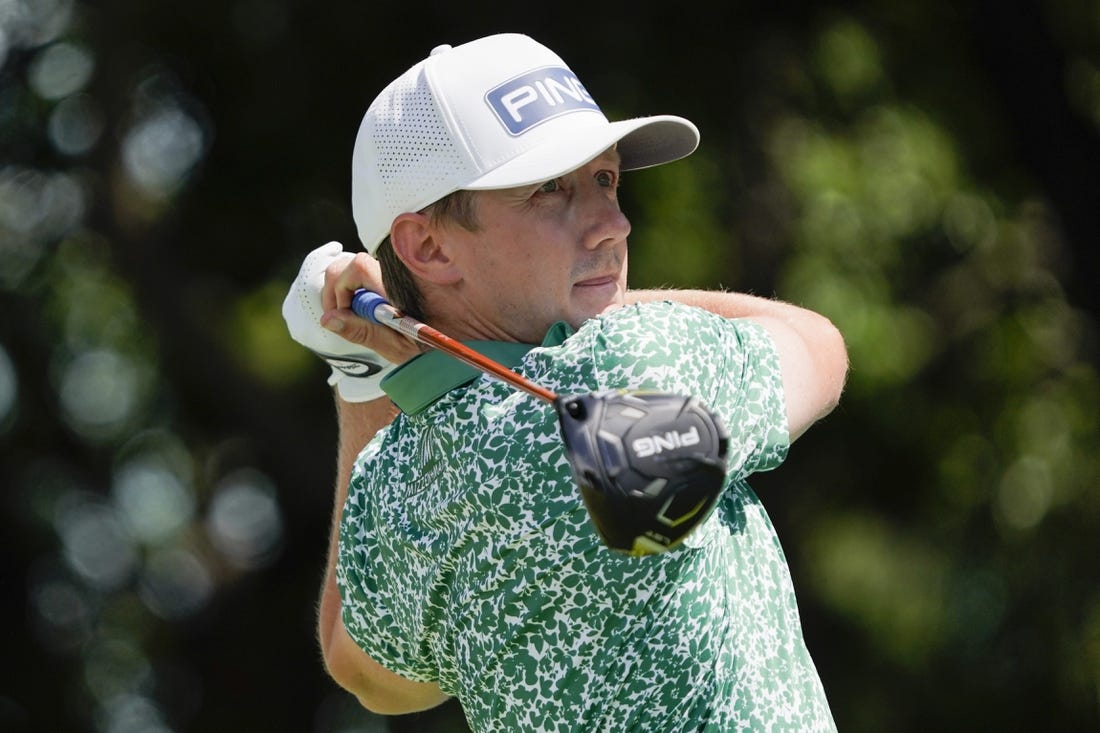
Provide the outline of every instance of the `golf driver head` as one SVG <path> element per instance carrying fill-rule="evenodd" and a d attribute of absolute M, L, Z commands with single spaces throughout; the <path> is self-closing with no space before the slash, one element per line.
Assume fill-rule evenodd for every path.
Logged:
<path fill-rule="evenodd" d="M 623 391 L 561 397 L 555 402 L 567 455 L 591 520 L 604 543 L 613 550 L 636 556 L 661 553 L 677 545 L 711 513 L 725 481 L 728 435 L 719 418 L 695 398 L 664 393 Z"/>

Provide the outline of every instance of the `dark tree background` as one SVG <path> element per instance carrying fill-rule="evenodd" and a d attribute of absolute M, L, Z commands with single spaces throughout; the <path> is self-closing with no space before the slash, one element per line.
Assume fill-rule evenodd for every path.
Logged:
<path fill-rule="evenodd" d="M 711 11 L 646 3 L 470 4 L 278 0 L 178 3 L 75 0 L 3 0 L 0 7 L 0 477 L 3 519 L 0 730 L 96 732 L 465 730 L 458 706 L 389 720 L 369 715 L 325 679 L 313 635 L 335 463 L 333 410 L 321 363 L 288 340 L 278 311 L 303 254 L 332 238 L 358 247 L 348 205 L 350 153 L 361 114 L 379 88 L 435 46 L 501 31 L 524 31 L 559 51 L 612 117 L 676 112 L 700 125 L 703 148 L 685 162 L 628 176 L 623 198 L 633 221 L 631 284 L 736 288 L 805 304 L 833 318 L 848 340 L 853 369 L 842 406 L 796 445 L 786 466 L 754 483 L 778 525 L 799 591 L 806 633 L 842 731 L 1009 730 L 1079 731 L 1100 729 L 1100 515 L 1097 245 L 1100 241 L 1100 4 L 1088 0 L 736 3 Z"/>

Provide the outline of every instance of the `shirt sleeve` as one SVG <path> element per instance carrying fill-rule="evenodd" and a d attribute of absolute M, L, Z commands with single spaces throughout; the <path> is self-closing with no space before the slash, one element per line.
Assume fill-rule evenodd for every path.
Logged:
<path fill-rule="evenodd" d="M 392 550 L 376 516 L 363 470 L 363 460 L 369 449 L 360 457 L 353 471 L 341 523 L 336 578 L 342 601 L 342 620 L 351 638 L 376 662 L 407 679 L 424 682 L 438 681 L 437 671 L 419 647 L 422 635 L 416 627 L 422 620 L 422 614 L 411 596 L 393 593 L 393 588 L 402 587 L 400 575 L 410 570 Z M 390 607 L 403 604 L 408 607 Z"/>
<path fill-rule="evenodd" d="M 726 360 L 726 378 L 718 378 L 714 409 L 724 418 L 730 437 L 730 465 L 735 471 L 734 478 L 742 478 L 752 473 L 774 469 L 786 459 L 790 444 L 786 405 L 778 354 L 774 342 L 764 327 L 748 319 L 735 319 L 719 325 L 727 332 L 722 344 Z"/>
<path fill-rule="evenodd" d="M 670 302 L 633 305 L 618 310 L 603 319 L 601 330 L 593 339 L 591 354 L 599 369 L 603 388 L 654 389 L 697 397 L 721 418 L 730 436 L 729 474 L 734 480 L 779 466 L 785 459 L 790 445 L 785 400 L 777 350 L 768 332 L 760 325 L 748 319 L 727 319 L 701 309 Z"/>

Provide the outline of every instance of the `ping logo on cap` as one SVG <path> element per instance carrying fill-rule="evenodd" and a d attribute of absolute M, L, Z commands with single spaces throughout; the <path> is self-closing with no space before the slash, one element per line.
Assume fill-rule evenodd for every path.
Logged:
<path fill-rule="evenodd" d="M 599 107 L 580 81 L 570 70 L 560 67 L 543 67 L 516 77 L 490 90 L 485 99 L 511 135 L 519 135 L 542 122 L 561 115 L 578 111 L 600 111 Z"/>

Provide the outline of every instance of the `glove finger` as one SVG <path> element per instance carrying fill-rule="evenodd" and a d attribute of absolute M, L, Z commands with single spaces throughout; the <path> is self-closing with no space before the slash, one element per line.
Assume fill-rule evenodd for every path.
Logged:
<path fill-rule="evenodd" d="M 343 259 L 352 259 L 355 254 L 343 251 L 339 242 L 331 242 L 312 251 L 306 258 L 283 303 L 282 313 L 292 339 L 314 351 L 332 354 L 347 354 L 362 351 L 364 347 L 350 342 L 320 326 L 320 319 L 324 312 L 321 293 L 324 286 L 326 269 L 334 262 Z"/>

